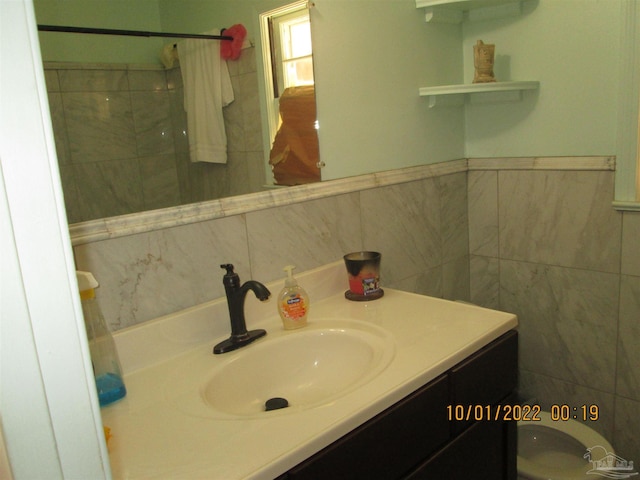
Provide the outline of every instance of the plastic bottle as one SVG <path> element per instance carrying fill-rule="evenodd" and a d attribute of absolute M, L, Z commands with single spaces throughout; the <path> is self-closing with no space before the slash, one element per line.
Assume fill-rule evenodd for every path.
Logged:
<path fill-rule="evenodd" d="M 303 288 L 298 285 L 297 280 L 293 277 L 292 272 L 295 266 L 290 265 L 283 268 L 288 275 L 285 281 L 285 285 L 278 297 L 278 311 L 280 315 L 285 329 L 288 330 L 304 327 L 307 323 L 307 316 L 309 308 L 309 297 Z"/>
<path fill-rule="evenodd" d="M 123 380 L 122 371 L 114 340 L 105 323 L 104 318 L 95 299 L 95 288 L 99 286 L 93 275 L 89 272 L 76 271 L 88 340 L 100 406 L 108 405 L 126 396 L 126 388 Z"/>

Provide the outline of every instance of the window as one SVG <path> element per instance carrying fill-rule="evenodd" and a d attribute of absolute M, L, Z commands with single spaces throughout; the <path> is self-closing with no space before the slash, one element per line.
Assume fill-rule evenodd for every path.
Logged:
<path fill-rule="evenodd" d="M 319 146 L 316 113 L 310 14 L 307 0 L 296 2 L 260 15 L 261 40 L 264 71 L 265 108 L 268 128 L 268 141 L 267 178 L 272 177 L 275 185 L 297 185 L 321 181 Z"/>
<path fill-rule="evenodd" d="M 286 88 L 294 86 L 313 85 L 313 58 L 311 38 L 311 27 L 307 0 L 295 2 L 273 10 L 260 14 L 260 21 L 266 97 L 267 97 L 267 109 L 270 137 L 272 141 L 279 125 L 279 104 L 278 99 Z"/>
<path fill-rule="evenodd" d="M 282 75 L 283 88 L 295 86 L 310 85 L 314 84 L 313 72 L 310 22 L 308 12 L 304 10 L 276 18 L 274 22 L 278 25 L 279 36 L 275 36 L 281 53 L 281 61 L 278 69 Z"/>

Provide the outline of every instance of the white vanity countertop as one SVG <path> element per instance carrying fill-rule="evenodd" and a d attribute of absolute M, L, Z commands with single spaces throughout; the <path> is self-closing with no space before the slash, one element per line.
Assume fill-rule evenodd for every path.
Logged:
<path fill-rule="evenodd" d="M 191 411 L 179 404 L 181 395 L 198 400 L 203 368 L 225 360 L 241 351 L 212 355 L 213 346 L 228 336 L 230 331 L 226 299 L 220 299 L 118 332 L 114 334 L 123 366 L 128 394 L 123 400 L 102 409 L 103 422 L 113 434 L 109 444 L 113 478 L 230 479 L 271 479 L 280 475 L 436 377 L 499 336 L 517 326 L 516 315 L 460 303 L 388 289 L 382 298 L 368 302 L 353 302 L 343 298 L 347 285 L 345 266 L 341 261 L 296 276 L 311 298 L 309 325 L 314 324 L 314 319 L 346 317 L 380 327 L 390 333 L 395 343 L 395 355 L 387 367 L 369 382 L 323 406 L 300 411 L 277 410 L 256 418 L 226 417 L 204 409 Z M 248 329 L 264 328 L 273 335 L 296 335 L 297 331 L 283 331 L 274 300 L 283 282 L 266 284 L 273 294 L 268 302 L 261 303 L 249 292 L 245 310 Z"/>

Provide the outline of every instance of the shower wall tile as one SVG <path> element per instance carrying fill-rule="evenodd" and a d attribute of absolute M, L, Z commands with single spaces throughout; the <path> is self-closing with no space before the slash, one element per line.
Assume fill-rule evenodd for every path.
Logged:
<path fill-rule="evenodd" d="M 240 91 L 242 92 L 241 97 L 238 101 L 242 111 L 242 121 L 244 126 L 245 142 L 245 149 L 248 151 L 263 151 L 262 136 L 262 117 L 261 113 L 258 82 L 258 78 L 256 73 L 248 73 L 240 76 L 239 79 Z"/>
<path fill-rule="evenodd" d="M 440 199 L 437 179 L 432 178 L 423 180 L 362 191 L 360 195 L 361 199 L 363 238 L 363 247 L 367 250 L 380 251 L 383 256 L 381 269 L 385 279 L 385 285 L 392 287 L 407 278 L 423 274 L 427 269 L 442 265 L 442 245 Z"/>
<path fill-rule="evenodd" d="M 174 91 L 169 91 L 169 99 L 174 136 L 174 148 L 176 152 L 189 152 L 189 148 L 187 132 L 187 117 L 184 109 L 183 94 L 183 89 L 181 88 Z"/>
<path fill-rule="evenodd" d="M 204 196 L 205 200 L 218 198 L 231 195 L 231 171 L 232 167 L 228 160 L 227 164 L 216 164 L 212 163 L 203 165 L 201 169 L 204 174 L 203 178 L 205 187 Z"/>
<path fill-rule="evenodd" d="M 640 281 L 640 277 L 622 275 L 621 279 L 620 296 L 620 319 L 618 341 L 617 383 L 616 392 L 620 395 L 640 402 Z"/>
<path fill-rule="evenodd" d="M 72 163 L 96 162 L 116 159 L 135 158 L 137 154 L 136 139 L 131 101 L 128 93 L 64 93 L 62 98 L 68 131 L 69 146 Z"/>
<path fill-rule="evenodd" d="M 157 92 L 162 91 L 166 91 L 168 88 L 167 76 L 164 70 L 127 70 L 130 91 L 152 91 Z"/>
<path fill-rule="evenodd" d="M 204 201 L 204 181 L 202 173 L 199 172 L 203 169 L 204 165 L 191 163 L 188 153 L 178 158 L 178 172 L 180 180 L 181 190 L 181 199 L 183 204 Z"/>
<path fill-rule="evenodd" d="M 469 249 L 471 254 L 495 257 L 499 256 L 498 229 L 498 171 L 468 171 L 468 185 Z"/>
<path fill-rule="evenodd" d="M 190 161 L 188 152 L 176 152 L 175 158 L 176 162 L 176 172 L 178 180 L 178 186 L 180 197 L 180 204 L 186 204 L 197 201 L 193 199 L 194 195 L 190 185 L 191 181 L 189 171 Z"/>
<path fill-rule="evenodd" d="M 640 432 L 640 415 L 637 414 L 640 412 L 640 402 L 620 397 L 616 397 L 616 402 L 615 429 L 613 439 L 613 446 L 617 454 L 629 461 L 633 461 L 635 466 L 634 471 L 638 471 L 638 467 L 640 456 L 640 435 L 637 434 Z"/>
<path fill-rule="evenodd" d="M 93 163 L 92 171 L 99 172 L 99 178 L 88 180 L 87 185 L 103 184 L 109 178 L 119 178 L 111 172 L 113 162 L 128 160 L 138 163 L 140 171 L 125 185 L 106 185 L 107 189 L 116 192 L 116 200 L 110 201 L 108 193 L 96 193 L 90 207 L 71 203 L 79 201 L 77 192 L 64 195 L 69 221 L 76 222 L 112 216 L 114 212 L 129 213 L 263 190 L 265 183 L 265 160 L 262 142 L 261 118 L 257 88 L 257 78 L 254 48 L 244 50 L 235 68 L 234 89 L 236 100 L 225 112 L 229 151 L 237 153 L 228 164 L 214 167 L 197 165 L 190 162 L 182 78 L 180 68 L 167 69 L 110 65 L 95 65 L 88 69 L 72 65 L 44 65 L 58 159 L 61 166 Z M 83 183 L 91 168 L 67 170 L 65 184 L 75 186 L 76 178 Z M 167 155 L 174 155 L 175 173 L 169 172 L 157 158 Z M 124 195 L 133 181 L 142 188 L 137 195 Z M 96 197 L 109 200 L 102 209 L 95 202 Z M 158 164 L 161 171 L 153 172 L 152 164 Z M 174 199 L 176 203 L 168 204 L 169 199 Z M 161 192 L 162 185 L 166 187 L 166 192 Z"/>
<path fill-rule="evenodd" d="M 345 253 L 362 249 L 362 235 L 360 223 L 360 199 L 358 193 L 353 193 L 253 212 L 247 214 L 247 231 L 251 262 L 251 270 L 254 277 L 263 281 L 284 278 L 283 267 L 291 264 L 296 266 L 297 271 L 305 271 L 341 259 Z"/>
<path fill-rule="evenodd" d="M 265 177 L 266 175 L 265 164 L 266 160 L 263 151 L 246 152 L 245 160 L 247 163 L 247 168 L 249 173 L 247 178 L 248 186 L 251 190 L 253 192 L 264 190 L 267 183 L 273 184 L 273 181 L 267 181 Z"/>
<path fill-rule="evenodd" d="M 500 296 L 502 309 L 516 313 L 519 319 L 521 368 L 569 382 L 613 393 L 615 388 L 615 373 L 619 290 L 617 276 L 612 274 L 506 260 L 500 260 Z"/>
<path fill-rule="evenodd" d="M 610 272 L 620 272 L 620 249 L 621 215 L 612 208 L 614 174 L 608 171 L 499 171 L 499 187 L 500 257 L 505 258 Z"/>
<path fill-rule="evenodd" d="M 180 68 L 176 67 L 165 71 L 167 84 L 167 89 L 171 90 L 183 89 L 183 83 L 182 74 Z"/>
<path fill-rule="evenodd" d="M 139 159 L 143 195 L 145 208 L 150 209 L 164 208 L 180 204 L 180 193 L 178 185 L 178 179 L 176 167 L 176 160 L 174 155 L 158 155 Z"/>
<path fill-rule="evenodd" d="M 241 276 L 249 277 L 250 266 L 244 216 L 234 216 L 225 218 L 83 245 L 75 248 L 77 267 L 82 270 L 91 271 L 101 285 L 95 293 L 111 329 L 119 329 L 217 298 L 224 296 L 220 264 L 233 263 Z"/>
<path fill-rule="evenodd" d="M 640 276 L 640 212 L 625 212 L 623 215 L 622 242 L 622 273 L 630 275 Z"/>
<path fill-rule="evenodd" d="M 83 218 L 97 218 L 104 216 L 113 216 L 136 212 L 142 209 L 144 202 L 140 172 L 137 160 L 126 160 L 91 163 L 85 163 L 74 165 L 74 169 L 77 188 L 77 197 L 81 210 Z"/>
<path fill-rule="evenodd" d="M 143 156 L 162 154 L 174 154 L 174 135 L 171 106 L 169 100 L 169 93 L 164 91 L 156 92 L 131 92 L 131 101 L 136 138 L 137 154 Z"/>
<path fill-rule="evenodd" d="M 240 58 L 236 61 L 227 61 L 229 68 L 235 100 L 229 105 L 223 109 L 229 157 L 233 161 L 228 161 L 229 167 L 227 177 L 229 182 L 227 190 L 229 195 L 233 195 L 264 190 L 265 185 L 264 174 L 267 157 L 264 151 L 262 128 L 262 116 L 260 106 L 258 79 L 255 61 L 255 48 L 251 47 L 243 50 Z M 257 170 L 255 159 L 259 159 Z"/>
<path fill-rule="evenodd" d="M 232 77 L 238 76 L 240 73 L 240 65 L 245 57 L 247 57 L 243 54 L 241 54 L 241 56 L 236 60 L 228 60 L 226 61 L 229 74 Z"/>
<path fill-rule="evenodd" d="M 59 69 L 58 74 L 61 92 L 104 92 L 127 91 L 129 88 L 127 72 L 125 69 Z"/>
<path fill-rule="evenodd" d="M 249 193 L 256 190 L 251 190 L 251 184 L 249 180 L 250 171 L 249 170 L 250 166 L 247 160 L 247 152 L 229 152 L 226 169 L 228 172 L 228 177 L 234 179 L 231 181 L 227 181 L 226 184 L 228 187 L 228 195 L 237 195 Z"/>
<path fill-rule="evenodd" d="M 242 101 L 239 99 L 234 101 L 222 109 L 225 122 L 225 130 L 227 137 L 227 143 L 229 152 L 246 150 L 242 108 Z M 239 77 L 232 77 L 232 84 L 235 96 L 240 97 Z"/>
<path fill-rule="evenodd" d="M 237 64 L 237 71 L 240 75 L 252 72 L 257 72 L 256 49 L 255 47 L 250 47 L 242 50 L 242 54 L 238 60 L 234 62 L 228 62 L 229 66 L 234 63 Z"/>
<path fill-rule="evenodd" d="M 566 405 L 578 407 L 582 405 L 598 405 L 599 418 L 595 421 L 576 419 L 597 431 L 611 442 L 614 429 L 614 418 L 617 418 L 616 399 L 611 393 L 604 392 L 596 388 L 589 388 L 567 382 L 526 370 L 520 370 L 519 391 L 524 402 L 533 399 L 535 404 L 541 405 L 543 410 L 549 411 L 552 405 Z"/>

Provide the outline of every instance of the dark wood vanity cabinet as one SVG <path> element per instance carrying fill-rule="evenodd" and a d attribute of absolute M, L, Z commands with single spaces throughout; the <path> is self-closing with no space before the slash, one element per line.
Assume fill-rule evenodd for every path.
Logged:
<path fill-rule="evenodd" d="M 462 362 L 281 476 L 279 480 L 336 479 L 390 480 L 394 479 L 475 480 L 516 480 L 516 422 L 505 420 L 504 415 L 495 416 L 497 405 L 512 405 L 517 381 L 517 332 L 510 331 L 470 356 Z M 461 405 L 457 413 L 472 411 L 470 420 L 455 420 L 455 405 Z M 474 418 L 492 414 L 491 420 Z"/>

